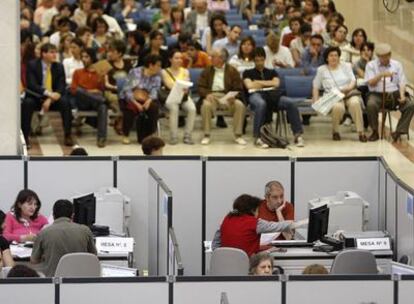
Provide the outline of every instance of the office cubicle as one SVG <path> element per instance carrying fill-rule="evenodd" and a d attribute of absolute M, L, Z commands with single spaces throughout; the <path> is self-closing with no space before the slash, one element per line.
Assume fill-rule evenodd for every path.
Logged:
<path fill-rule="evenodd" d="M 398 283 L 398 303 L 401 304 L 412 304 L 414 296 L 413 297 L 414 283 L 414 275 L 412 274 L 410 275 L 401 275 L 400 280 Z"/>
<path fill-rule="evenodd" d="M 9 210 L 14 203 L 18 192 L 25 187 L 25 163 L 21 157 L 17 156 L 0 156 L 0 172 L 3 172 L 0 175 L 0 191 L 1 195 L 0 204 L 0 210 L 3 210 L 5 212 Z"/>
<path fill-rule="evenodd" d="M 26 304 L 29 303 L 45 303 L 49 304 L 56 303 L 55 300 L 56 295 L 55 292 L 55 286 L 54 282 L 52 278 L 10 278 L 6 279 L 0 279 L 0 303 Z"/>

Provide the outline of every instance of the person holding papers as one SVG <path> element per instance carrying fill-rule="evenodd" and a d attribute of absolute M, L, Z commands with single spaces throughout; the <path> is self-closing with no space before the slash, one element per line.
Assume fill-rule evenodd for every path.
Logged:
<path fill-rule="evenodd" d="M 188 92 L 188 88 L 186 84 L 190 85 L 189 71 L 183 67 L 183 55 L 178 49 L 174 49 L 169 53 L 170 67 L 162 70 L 162 79 L 166 88 L 170 90 L 170 93 L 166 101 L 166 106 L 169 110 L 170 143 L 172 145 L 178 144 L 178 117 L 180 108 L 184 109 L 187 113 L 187 117 L 183 142 L 186 144 L 193 144 L 192 135 L 196 113 L 196 108 L 194 103 Z M 175 85 L 179 85 L 180 89 L 173 89 Z"/>
<path fill-rule="evenodd" d="M 339 47 L 328 47 L 323 55 L 325 64 L 319 67 L 316 75 L 313 81 L 313 93 L 312 102 L 315 103 L 320 98 L 319 91 L 323 90 L 324 94 L 334 92 L 336 91 L 345 95 L 343 99 L 333 105 L 331 112 L 332 118 L 332 137 L 334 141 L 338 141 L 342 139 L 339 133 L 339 126 L 347 108 L 356 126 L 360 142 L 367 142 L 367 138 L 364 132 L 361 101 L 361 94 L 355 89 L 356 83 L 356 79 L 353 73 L 351 63 L 345 63 L 340 61 L 341 51 Z"/>
<path fill-rule="evenodd" d="M 263 142 L 260 138 L 260 128 L 266 123 L 270 123 L 272 120 L 272 114 L 274 109 L 286 110 L 288 118 L 291 124 L 292 131 L 294 135 L 294 141 L 298 147 L 304 147 L 304 141 L 302 135 L 303 129 L 299 113 L 297 107 L 294 103 L 286 102 L 280 102 L 278 93 L 276 90 L 279 85 L 278 73 L 273 69 L 269 69 L 265 67 L 266 53 L 264 49 L 260 47 L 255 49 L 253 57 L 255 64 L 255 68 L 247 70 L 243 73 L 243 78 L 244 84 L 249 94 L 249 102 L 255 114 L 254 116 L 253 135 L 255 139 L 255 145 L 261 148 L 268 148 L 268 145 Z"/>
<path fill-rule="evenodd" d="M 247 143 L 242 136 L 242 131 L 246 108 L 242 101 L 237 98 L 242 90 L 242 83 L 239 72 L 232 66 L 226 63 L 228 58 L 228 53 L 226 49 L 212 49 L 211 56 L 212 65 L 203 70 L 198 81 L 198 92 L 202 101 L 201 112 L 204 135 L 201 144 L 206 145 L 210 144 L 211 119 L 217 108 L 228 109 L 233 113 L 233 130 L 235 138 L 235 142 L 240 145 L 246 145 Z"/>
<path fill-rule="evenodd" d="M 10 251 L 9 243 L 2 235 L 3 229 L 5 225 L 4 222 L 5 216 L 6 216 L 4 212 L 0 210 L 0 268 L 1 270 L 2 266 L 6 267 L 10 267 L 14 266 L 14 262 Z"/>

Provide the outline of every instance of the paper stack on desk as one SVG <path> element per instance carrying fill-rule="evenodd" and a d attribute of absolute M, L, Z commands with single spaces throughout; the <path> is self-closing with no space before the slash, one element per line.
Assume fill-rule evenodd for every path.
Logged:
<path fill-rule="evenodd" d="M 24 258 L 28 258 L 30 257 L 32 252 L 32 248 L 29 248 L 17 245 L 10 245 L 10 250 L 13 257 Z"/>

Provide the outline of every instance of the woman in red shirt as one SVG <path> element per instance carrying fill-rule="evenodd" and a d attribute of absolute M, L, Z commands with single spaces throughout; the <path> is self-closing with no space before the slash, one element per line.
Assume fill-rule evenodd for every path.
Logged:
<path fill-rule="evenodd" d="M 260 234 L 262 233 L 290 231 L 293 221 L 271 222 L 260 219 L 257 218 L 258 208 L 261 202 L 259 198 L 246 194 L 242 194 L 233 202 L 233 210 L 227 214 L 222 223 L 214 238 L 213 244 L 213 248 L 220 247 L 232 247 L 242 249 L 250 256 L 260 251 Z"/>

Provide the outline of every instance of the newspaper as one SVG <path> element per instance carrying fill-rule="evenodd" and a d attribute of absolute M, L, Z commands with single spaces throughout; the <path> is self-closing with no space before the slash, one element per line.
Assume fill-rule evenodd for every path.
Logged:
<path fill-rule="evenodd" d="M 221 105 L 228 105 L 228 99 L 234 98 L 240 93 L 237 91 L 229 91 L 226 95 L 222 97 L 218 100 Z"/>
<path fill-rule="evenodd" d="M 170 92 L 166 100 L 166 104 L 181 104 L 184 94 L 184 90 L 189 88 L 193 86 L 192 82 L 180 80 L 176 80 L 173 87 Z"/>
<path fill-rule="evenodd" d="M 314 103 L 312 104 L 312 108 L 319 113 L 323 115 L 328 115 L 335 103 L 336 103 L 342 100 L 345 96 L 342 92 L 335 88 L 333 88 L 330 92 L 325 94 Z"/>

